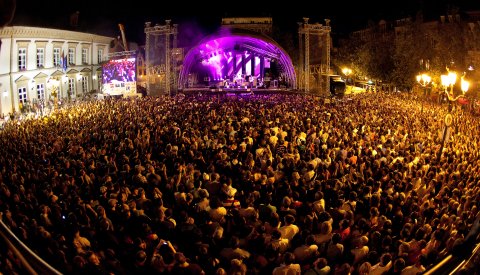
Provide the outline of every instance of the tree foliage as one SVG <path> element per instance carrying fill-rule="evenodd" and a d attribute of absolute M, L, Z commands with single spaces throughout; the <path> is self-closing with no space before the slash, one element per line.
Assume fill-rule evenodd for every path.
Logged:
<path fill-rule="evenodd" d="M 362 78 L 367 75 L 364 74 L 365 68 L 363 67 L 362 56 L 361 57 L 363 50 L 364 44 L 358 42 L 353 39 L 346 39 L 341 41 L 341 46 L 336 49 L 332 62 L 335 67 L 340 68 L 348 67 L 352 70 L 357 78 Z"/>
<path fill-rule="evenodd" d="M 459 20 L 445 23 L 435 22 L 424 23 L 420 20 L 413 22 L 408 21 L 404 25 L 382 32 L 375 26 L 371 26 L 370 38 L 361 40 L 351 37 L 341 44 L 338 50 L 335 63 L 345 63 L 354 68 L 354 74 L 367 76 L 372 79 L 391 83 L 399 87 L 410 88 L 416 83 L 415 76 L 422 72 L 426 72 L 435 77 L 434 81 L 439 82 L 439 75 L 446 73 L 446 65 L 458 71 L 465 70 L 467 66 L 465 62 L 467 54 L 467 25 Z"/>
<path fill-rule="evenodd" d="M 366 52 L 364 55 L 365 58 L 368 58 L 365 63 L 366 73 L 374 80 L 380 80 L 388 82 L 391 78 L 390 73 L 394 68 L 394 62 L 393 58 L 394 49 L 394 45 L 390 39 L 380 39 L 375 41 L 376 40 L 369 41 L 364 49 Z"/>
<path fill-rule="evenodd" d="M 360 40 L 352 38 L 345 39 L 341 44 L 334 59 L 334 63 L 340 66 L 347 66 L 351 68 L 357 78 L 362 79 L 366 77 L 375 80 L 387 81 L 390 78 L 389 73 L 393 69 L 394 61 L 392 57 L 394 50 L 394 45 L 389 37 L 383 37 L 380 39 L 374 39 Z"/>

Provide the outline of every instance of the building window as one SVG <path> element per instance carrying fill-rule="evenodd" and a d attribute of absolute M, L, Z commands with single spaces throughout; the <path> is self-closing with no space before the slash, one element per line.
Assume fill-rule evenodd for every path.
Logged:
<path fill-rule="evenodd" d="M 103 90 L 102 89 L 102 84 L 103 86 L 102 80 L 103 82 L 102 77 L 102 75 L 97 75 L 98 84 L 97 86 L 99 91 Z"/>
<path fill-rule="evenodd" d="M 101 63 L 103 60 L 103 51 L 104 50 L 100 49 L 98 51 L 98 63 Z"/>
<path fill-rule="evenodd" d="M 88 64 L 88 49 L 82 49 L 82 63 L 84 64 Z"/>
<path fill-rule="evenodd" d="M 82 90 L 83 94 L 86 94 L 88 91 L 88 77 L 86 76 L 82 76 Z"/>
<path fill-rule="evenodd" d="M 68 64 L 73 65 L 75 65 L 75 49 L 73 48 L 69 48 L 68 51 Z"/>
<path fill-rule="evenodd" d="M 53 51 L 53 64 L 56 68 L 57 67 L 61 66 L 61 59 L 60 52 L 60 48 L 54 48 Z"/>
<path fill-rule="evenodd" d="M 19 102 L 23 104 L 24 103 L 26 103 L 27 99 L 27 91 L 26 87 L 22 87 L 18 89 L 19 98 Z"/>
<path fill-rule="evenodd" d="M 42 83 L 38 84 L 37 83 L 36 89 L 37 87 L 37 98 L 40 100 L 44 100 L 45 98 L 45 93 L 44 84 Z"/>
<path fill-rule="evenodd" d="M 37 48 L 37 68 L 43 68 L 44 66 L 44 48 Z"/>
<path fill-rule="evenodd" d="M 18 67 L 19 71 L 23 71 L 26 70 L 26 48 L 19 48 L 18 53 Z"/>
<path fill-rule="evenodd" d="M 74 98 L 75 96 L 75 80 L 74 78 L 70 78 L 69 77 L 68 82 L 69 91 L 68 91 L 71 98 Z"/>

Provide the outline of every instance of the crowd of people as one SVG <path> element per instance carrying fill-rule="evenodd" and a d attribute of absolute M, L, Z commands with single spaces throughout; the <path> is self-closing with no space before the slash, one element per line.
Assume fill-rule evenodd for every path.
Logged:
<path fill-rule="evenodd" d="M 188 96 L 125 99 L 85 102 L 57 111 L 46 117 L 21 122 L 9 121 L 0 133 L 0 218 L 23 242 L 60 272 L 71 274 L 396 274 L 408 275 L 420 273 L 446 255 L 462 248 L 469 231 L 479 216 L 480 192 L 479 119 L 461 110 L 454 110 L 454 123 L 450 129 L 439 162 L 437 156 L 441 146 L 443 118 L 447 110 L 445 105 L 427 104 L 422 108 L 413 95 L 401 94 L 366 93 L 326 103 L 320 98 L 308 95 Z"/>

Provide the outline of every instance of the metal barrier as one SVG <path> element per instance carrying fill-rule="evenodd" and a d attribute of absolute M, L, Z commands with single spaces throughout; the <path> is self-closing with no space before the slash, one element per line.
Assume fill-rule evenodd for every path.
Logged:
<path fill-rule="evenodd" d="M 467 271 L 471 269 L 472 267 L 474 268 L 476 264 L 474 261 L 475 261 L 475 257 L 478 257 L 480 254 L 480 243 L 478 244 L 477 244 L 471 255 L 467 260 L 463 260 L 450 274 L 455 274 L 459 271 L 465 268 L 466 268 Z"/>
<path fill-rule="evenodd" d="M 437 264 L 430 269 L 424 272 L 423 274 L 426 275 L 432 275 L 449 274 L 453 268 L 459 265 L 462 261 L 462 259 L 457 258 L 459 257 L 454 257 L 450 254 Z"/>
<path fill-rule="evenodd" d="M 0 237 L 3 238 L 5 242 L 15 255 L 19 259 L 21 263 L 23 268 L 30 274 L 36 275 L 39 274 L 49 274 L 60 275 L 62 274 L 47 263 L 43 260 L 26 246 L 23 242 L 19 240 L 7 226 L 0 219 Z"/>
<path fill-rule="evenodd" d="M 480 242 L 472 252 L 472 254 L 466 259 L 463 257 L 448 255 L 447 257 L 430 269 L 424 272 L 423 275 L 437 275 L 444 274 L 453 275 L 465 267 L 467 267 L 474 258 L 476 254 L 480 253 Z"/>
<path fill-rule="evenodd" d="M 473 224 L 471 229 L 465 238 L 463 244 L 458 248 L 456 252 L 449 255 L 437 264 L 422 274 L 427 275 L 433 275 L 448 274 L 452 275 L 455 274 L 464 267 L 471 261 L 472 261 L 477 253 L 480 253 L 480 244 L 477 240 L 480 234 L 480 216 Z"/>

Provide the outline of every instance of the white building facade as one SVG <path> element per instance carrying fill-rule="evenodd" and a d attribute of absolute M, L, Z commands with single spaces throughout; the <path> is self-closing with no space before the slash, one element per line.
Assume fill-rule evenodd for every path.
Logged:
<path fill-rule="evenodd" d="M 1 46 L 0 51 L 0 115 L 6 115 L 12 112 L 18 112 L 26 106 L 52 101 L 55 96 L 60 100 L 79 98 L 93 90 L 101 91 L 102 70 L 101 63 L 107 60 L 111 42 L 114 38 L 94 34 L 54 29 L 32 27 L 14 26 L 0 29 Z"/>

